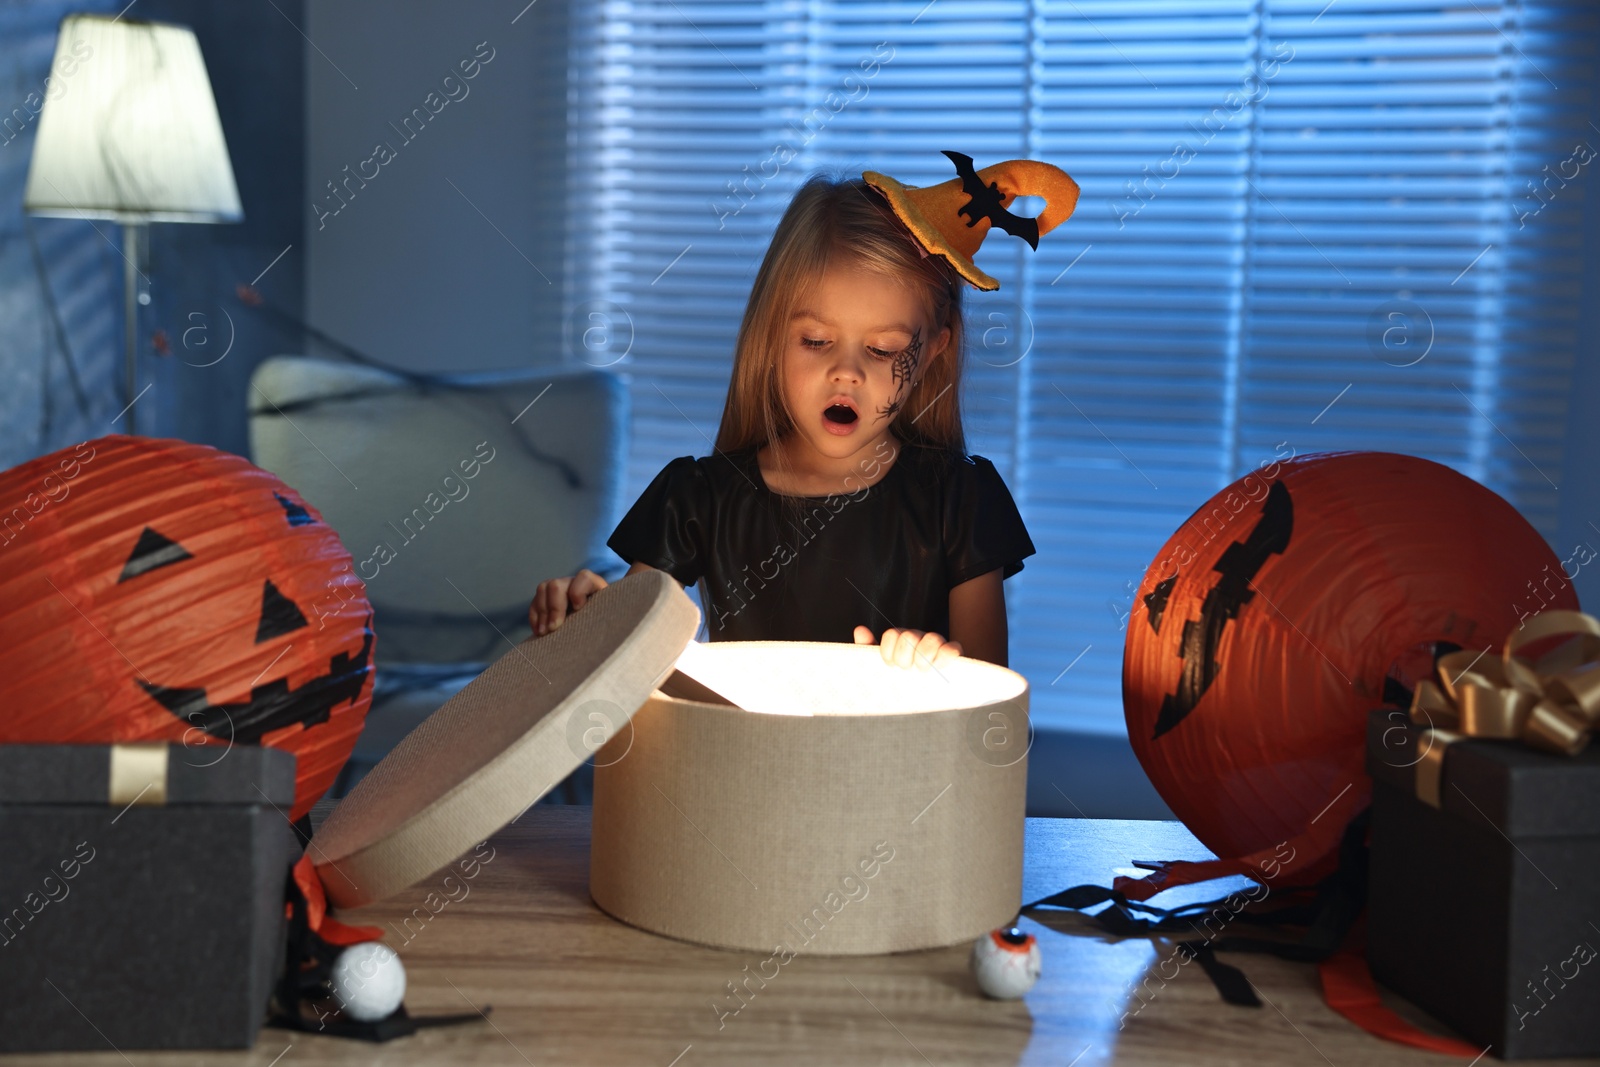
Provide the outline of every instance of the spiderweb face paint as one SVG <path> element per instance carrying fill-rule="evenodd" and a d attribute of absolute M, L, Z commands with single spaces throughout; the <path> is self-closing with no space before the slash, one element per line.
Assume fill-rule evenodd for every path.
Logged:
<path fill-rule="evenodd" d="M 922 331 L 919 325 L 907 346 L 894 356 L 891 365 L 891 379 L 895 387 L 894 397 L 888 404 L 878 410 L 880 418 L 893 419 L 903 405 L 913 376 L 918 366 L 923 345 Z"/>

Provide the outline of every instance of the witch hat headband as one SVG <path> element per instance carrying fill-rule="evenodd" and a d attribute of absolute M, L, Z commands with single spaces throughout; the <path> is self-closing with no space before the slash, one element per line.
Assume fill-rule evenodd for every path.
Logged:
<path fill-rule="evenodd" d="M 884 195 L 899 218 L 928 253 L 942 255 L 970 284 L 983 291 L 998 290 L 999 282 L 976 266 L 972 258 L 992 227 L 996 226 L 1037 248 L 1039 239 L 1073 214 L 1080 193 L 1077 183 L 1059 167 L 1033 160 L 1010 160 L 975 171 L 970 156 L 947 150 L 943 152 L 955 164 L 959 177 L 931 187 L 909 187 L 889 176 L 873 171 L 863 172 L 863 180 Z M 1014 215 L 1006 209 L 1019 194 L 1044 197 L 1047 207 L 1035 218 Z"/>

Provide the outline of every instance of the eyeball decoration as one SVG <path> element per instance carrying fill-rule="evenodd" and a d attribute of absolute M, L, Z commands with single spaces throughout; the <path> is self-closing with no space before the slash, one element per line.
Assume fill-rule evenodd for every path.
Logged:
<path fill-rule="evenodd" d="M 1036 938 L 1014 926 L 994 929 L 978 939 L 973 948 L 970 965 L 982 993 L 994 999 L 1019 999 L 1033 987 L 1041 973 L 1041 952 Z"/>
<path fill-rule="evenodd" d="M 405 970 L 399 956 L 391 949 L 379 941 L 368 941 L 346 947 L 335 962 L 330 977 L 333 994 L 345 1015 L 359 1022 L 377 1022 L 393 1014 L 403 1001 L 406 983 Z"/>

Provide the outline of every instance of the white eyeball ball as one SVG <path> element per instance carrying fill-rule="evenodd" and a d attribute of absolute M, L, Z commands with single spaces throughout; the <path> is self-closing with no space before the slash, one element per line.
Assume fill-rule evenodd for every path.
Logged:
<path fill-rule="evenodd" d="M 377 940 L 350 945 L 339 956 L 332 967 L 331 980 L 333 994 L 340 1004 L 345 1015 L 362 1022 L 376 1022 L 393 1014 L 402 1002 L 406 985 L 405 970 L 399 956 L 391 949 Z"/>
<path fill-rule="evenodd" d="M 1015 927 L 994 929 L 976 941 L 971 958 L 971 966 L 978 985 L 984 994 L 995 999 L 1019 999 L 1033 987 L 1041 973 L 1041 952 L 1036 938 Z"/>

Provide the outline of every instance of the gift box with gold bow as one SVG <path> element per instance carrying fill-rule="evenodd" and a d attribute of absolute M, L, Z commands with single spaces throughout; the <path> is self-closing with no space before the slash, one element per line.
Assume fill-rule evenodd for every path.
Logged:
<path fill-rule="evenodd" d="M 1587 744 L 1600 723 L 1600 621 L 1580 612 L 1554 611 L 1527 618 L 1498 648 L 1452 651 L 1436 661 L 1437 679 L 1418 683 L 1409 709 L 1376 710 L 1369 719 L 1367 767 L 1373 779 L 1368 916 L 1368 960 L 1375 978 L 1502 1058 L 1600 1055 L 1600 856 L 1600 747 Z"/>
<path fill-rule="evenodd" d="M 141 743 L 105 745 L 0 745 L 0 1005 L 0 1051 L 249 1047 L 261 1028 L 284 949 L 284 880 L 301 849 L 285 814 L 294 800 L 296 759 L 290 752 L 251 745 L 221 746 Z"/>

